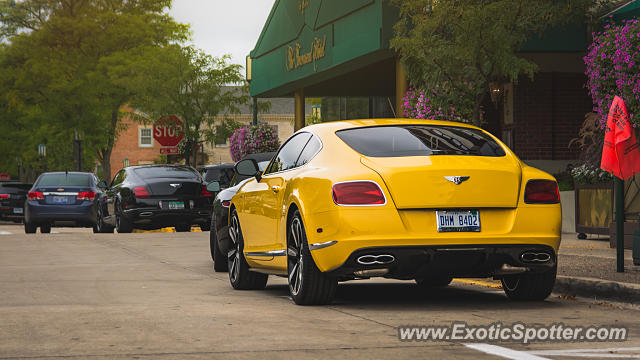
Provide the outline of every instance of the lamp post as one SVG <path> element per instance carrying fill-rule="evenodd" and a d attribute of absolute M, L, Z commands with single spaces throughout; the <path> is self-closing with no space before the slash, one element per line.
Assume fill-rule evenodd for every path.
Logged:
<path fill-rule="evenodd" d="M 38 147 L 38 154 L 40 158 L 41 162 L 41 167 L 45 173 L 47 169 L 46 158 L 46 145 L 44 144 L 39 144 Z"/>
<path fill-rule="evenodd" d="M 74 162 L 76 163 L 77 167 L 77 171 L 82 171 L 83 154 L 82 145 L 82 132 L 78 131 L 79 130 L 74 130 Z"/>

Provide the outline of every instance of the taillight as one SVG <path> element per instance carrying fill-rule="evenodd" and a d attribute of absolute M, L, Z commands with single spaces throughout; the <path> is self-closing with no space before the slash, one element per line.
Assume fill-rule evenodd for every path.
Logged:
<path fill-rule="evenodd" d="M 133 189 L 134 195 L 136 198 L 149 198 L 150 196 L 149 192 L 147 191 L 146 187 L 142 186 L 138 187 L 136 187 Z"/>
<path fill-rule="evenodd" d="M 79 192 L 77 196 L 77 200 L 85 200 L 92 201 L 95 199 L 96 195 L 96 193 L 92 191 L 88 191 L 84 192 Z"/>
<path fill-rule="evenodd" d="M 0 199 L 8 199 L 10 198 L 10 194 L 0 194 Z"/>
<path fill-rule="evenodd" d="M 207 190 L 206 187 L 207 186 L 202 186 L 201 193 L 200 192 L 200 197 L 213 197 L 214 193 Z"/>
<path fill-rule="evenodd" d="M 525 203 L 530 204 L 556 204 L 560 202 L 558 185 L 555 181 L 549 180 L 529 180 L 525 189 Z"/>
<path fill-rule="evenodd" d="M 228 208 L 230 205 L 230 201 L 228 200 L 222 201 L 222 206 Z"/>
<path fill-rule="evenodd" d="M 384 205 L 386 202 L 384 195 L 378 184 L 372 181 L 350 181 L 348 182 L 338 183 L 333 185 L 332 194 L 334 202 L 339 205 Z"/>
<path fill-rule="evenodd" d="M 29 191 L 28 195 L 28 199 L 29 201 L 40 200 L 44 200 L 44 195 L 42 192 L 34 191 Z"/>

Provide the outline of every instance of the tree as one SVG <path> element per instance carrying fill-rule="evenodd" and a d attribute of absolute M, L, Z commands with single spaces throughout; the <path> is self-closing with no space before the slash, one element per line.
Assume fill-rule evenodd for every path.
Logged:
<path fill-rule="evenodd" d="M 7 40 L 2 68 L 11 70 L 11 75 L 4 77 L 4 87 L 10 90 L 6 96 L 12 112 L 28 114 L 30 125 L 41 124 L 45 144 L 65 140 L 68 146 L 75 131 L 84 134 L 85 154 L 89 159 L 96 158 L 101 162 L 105 178 L 110 178 L 110 156 L 114 141 L 120 129 L 120 110 L 134 95 L 117 75 L 145 57 L 152 50 L 186 38 L 188 31 L 186 26 L 175 22 L 166 12 L 172 0 L 1 0 L 0 5 L 0 36 Z M 73 160 L 68 156 L 55 166 L 67 168 Z M 72 153 L 67 147 L 60 154 Z"/>
<path fill-rule="evenodd" d="M 219 126 L 215 126 L 216 115 L 240 113 L 239 106 L 248 102 L 249 98 L 246 84 L 241 73 L 242 66 L 234 64 L 229 64 L 230 56 L 214 57 L 206 54 L 199 50 L 188 46 L 173 45 L 160 49 L 144 63 L 139 63 L 137 69 L 126 78 L 133 90 L 137 95 L 131 105 L 145 113 L 143 117 L 152 122 L 163 117 L 174 115 L 182 119 L 184 135 L 180 148 L 185 150 L 183 155 L 188 165 L 196 162 L 197 151 L 201 142 L 216 143 L 216 128 L 220 132 L 218 138 L 225 136 L 221 132 L 238 126 L 229 120 Z"/>
<path fill-rule="evenodd" d="M 400 19 L 395 26 L 396 35 L 391 42 L 392 47 L 400 53 L 402 62 L 413 86 L 423 90 L 442 111 L 452 106 L 462 113 L 470 114 L 475 125 L 481 125 L 481 105 L 489 92 L 491 83 L 509 81 L 515 83 L 522 74 L 533 78 L 537 65 L 519 56 L 518 51 L 529 37 L 538 35 L 551 28 L 562 25 L 584 16 L 598 0 L 445 0 L 390 0 L 400 9 Z"/>

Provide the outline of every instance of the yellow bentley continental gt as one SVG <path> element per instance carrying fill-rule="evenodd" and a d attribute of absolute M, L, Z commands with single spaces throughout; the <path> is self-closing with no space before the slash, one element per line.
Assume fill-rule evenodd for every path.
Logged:
<path fill-rule="evenodd" d="M 425 287 L 447 286 L 453 278 L 490 277 L 501 280 L 507 296 L 514 300 L 543 300 L 551 293 L 556 277 L 556 256 L 560 241 L 561 215 L 558 187 L 553 177 L 520 161 L 511 150 L 488 132 L 467 124 L 428 120 L 387 119 L 334 122 L 314 125 L 298 131 L 282 145 L 263 173 L 254 160 L 249 159 L 235 164 L 238 174 L 255 177 L 243 184 L 230 203 L 228 267 L 231 285 L 236 289 L 260 289 L 265 287 L 269 275 L 287 276 L 291 296 L 296 304 L 326 304 L 332 301 L 339 281 L 375 277 L 412 280 Z"/>

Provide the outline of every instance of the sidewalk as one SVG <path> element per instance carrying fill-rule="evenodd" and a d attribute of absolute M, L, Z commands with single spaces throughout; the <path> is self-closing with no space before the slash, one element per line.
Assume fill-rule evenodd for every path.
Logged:
<path fill-rule="evenodd" d="M 632 250 L 625 250 L 625 273 L 616 273 L 616 250 L 609 247 L 608 237 L 591 236 L 586 240 L 578 240 L 575 233 L 563 233 L 558 256 L 558 276 L 554 292 L 569 295 L 574 295 L 605 300 L 615 300 L 640 304 L 640 266 L 634 266 L 632 260 Z"/>

